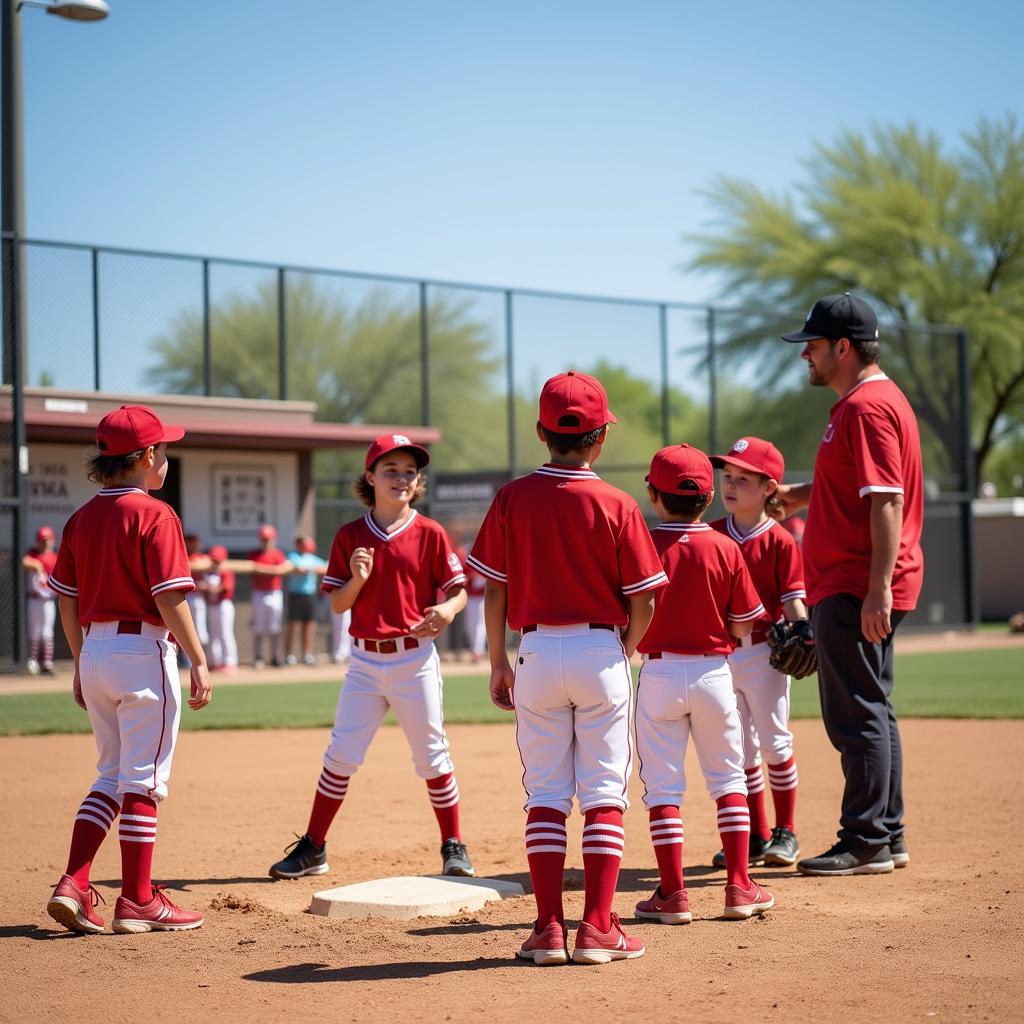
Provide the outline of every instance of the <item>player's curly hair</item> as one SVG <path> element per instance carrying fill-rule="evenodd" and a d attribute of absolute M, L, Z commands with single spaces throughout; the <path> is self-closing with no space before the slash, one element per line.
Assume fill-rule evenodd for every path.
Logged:
<path fill-rule="evenodd" d="M 135 452 L 123 455 L 106 455 L 99 453 L 88 458 L 86 464 L 88 480 L 107 486 L 112 485 L 134 470 L 145 455 L 147 448 Z"/>
<path fill-rule="evenodd" d="M 356 496 L 363 505 L 371 509 L 375 507 L 375 496 L 373 486 L 367 481 L 365 473 L 352 481 L 352 489 Z M 414 505 L 425 497 L 427 482 L 426 474 L 420 469 L 417 485 L 409 505 Z"/>
<path fill-rule="evenodd" d="M 674 515 L 695 520 L 706 510 L 713 500 L 713 490 L 701 494 L 683 495 L 661 491 L 651 485 L 648 485 L 653 499 L 660 499 L 667 512 Z"/>
<path fill-rule="evenodd" d="M 542 425 L 541 427 L 548 448 L 561 455 L 566 455 L 572 452 L 586 452 L 595 446 L 605 425 L 594 430 L 580 433 L 563 433 L 552 431 Z M 562 417 L 566 420 L 570 417 Z"/>

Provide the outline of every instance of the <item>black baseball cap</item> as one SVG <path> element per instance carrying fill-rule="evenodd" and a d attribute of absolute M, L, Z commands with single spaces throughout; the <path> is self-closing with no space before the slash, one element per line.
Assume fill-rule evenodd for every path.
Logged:
<path fill-rule="evenodd" d="M 879 336 L 876 314 L 867 303 L 849 293 L 827 295 L 817 301 L 810 311 L 802 330 L 783 334 L 782 339 L 788 342 L 801 343 L 820 338 L 834 340 L 845 338 L 855 341 L 876 341 Z"/>

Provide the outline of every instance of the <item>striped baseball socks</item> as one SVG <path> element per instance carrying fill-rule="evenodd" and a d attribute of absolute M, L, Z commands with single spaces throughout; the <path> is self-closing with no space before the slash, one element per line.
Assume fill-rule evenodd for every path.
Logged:
<path fill-rule="evenodd" d="M 525 845 L 531 880 L 537 905 L 536 931 L 540 932 L 554 921 L 564 925 L 563 892 L 563 878 L 567 847 L 566 815 L 554 809 L 545 807 L 534 807 L 529 810 L 525 832 Z"/>
<path fill-rule="evenodd" d="M 750 819 L 750 833 L 766 840 L 770 838 L 771 832 L 766 811 L 765 798 L 765 782 L 760 764 L 754 767 L 746 769 L 747 803 Z"/>
<path fill-rule="evenodd" d="M 795 810 L 798 776 L 795 758 L 791 755 L 787 760 L 775 765 L 768 765 L 769 782 L 771 787 L 776 817 L 776 825 L 795 832 Z"/>
<path fill-rule="evenodd" d="M 605 934 L 611 927 L 610 915 L 617 884 L 624 844 L 623 814 L 619 808 L 603 807 L 586 811 L 582 842 L 582 854 L 584 866 L 585 902 L 582 920 Z"/>
<path fill-rule="evenodd" d="M 89 888 L 91 865 L 121 808 L 115 797 L 93 790 L 88 793 L 76 814 L 72 834 L 66 873 L 72 877 L 78 888 L 84 891 Z"/>
<path fill-rule="evenodd" d="M 661 895 L 666 898 L 684 889 L 683 866 L 684 830 L 679 806 L 664 805 L 651 808 L 649 812 L 649 825 L 650 835 L 659 870 Z"/>
<path fill-rule="evenodd" d="M 454 773 L 448 773 L 435 779 L 426 780 L 429 798 L 440 829 L 442 843 L 449 839 L 461 840 L 459 816 L 459 790 Z"/>
<path fill-rule="evenodd" d="M 324 767 L 318 781 L 312 809 L 306 833 L 315 846 L 321 847 L 325 844 L 327 833 L 347 793 L 350 777 L 337 775 Z"/>
<path fill-rule="evenodd" d="M 748 863 L 751 826 L 747 798 L 742 794 L 728 794 L 717 799 L 717 823 L 726 860 L 727 885 L 740 885 L 744 890 L 749 889 Z"/>
<path fill-rule="evenodd" d="M 138 906 L 148 904 L 153 898 L 151 872 L 157 828 L 157 804 L 151 799 L 135 793 L 125 793 L 123 799 L 119 830 L 122 865 L 122 897 Z"/>

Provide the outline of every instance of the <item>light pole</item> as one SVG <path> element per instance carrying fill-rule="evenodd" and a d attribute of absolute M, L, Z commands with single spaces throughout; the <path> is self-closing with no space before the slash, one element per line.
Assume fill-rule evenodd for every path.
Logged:
<path fill-rule="evenodd" d="M 31 0 L 2 0 L 2 23 L 0 27 L 0 61 L 2 65 L 2 110 L 0 114 L 0 172 L 2 176 L 2 274 L 3 384 L 10 388 L 12 429 L 10 477 L 0 489 L 0 510 L 6 510 L 11 518 L 11 541 L 10 566 L 15 578 L 5 582 L 14 586 L 15 600 L 10 651 L 0 650 L 0 660 L 9 653 L 17 666 L 25 661 L 25 579 L 20 567 L 20 555 L 24 551 L 28 460 L 24 415 L 23 391 L 25 363 L 24 268 L 21 245 L 24 234 L 24 208 L 21 37 L 21 7 L 32 7 L 72 20 L 92 21 L 104 19 L 110 11 L 105 0 L 57 0 L 47 3 Z"/>

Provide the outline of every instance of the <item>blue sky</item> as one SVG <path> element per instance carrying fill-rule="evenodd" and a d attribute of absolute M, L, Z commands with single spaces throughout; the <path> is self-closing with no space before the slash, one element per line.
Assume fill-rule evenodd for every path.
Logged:
<path fill-rule="evenodd" d="M 79 25 L 24 9 L 27 230 L 33 236 L 527 287 L 666 299 L 705 300 L 714 294 L 714 281 L 675 268 L 688 257 L 680 235 L 708 227 L 712 213 L 699 191 L 718 173 L 743 177 L 779 193 L 798 181 L 813 142 L 878 123 L 915 121 L 954 143 L 981 116 L 1019 112 L 1024 91 L 1018 43 L 1024 36 L 1024 5 L 1006 2 L 733 2 L 359 3 L 343 0 L 110 0 L 112 16 L 100 24 Z"/>

